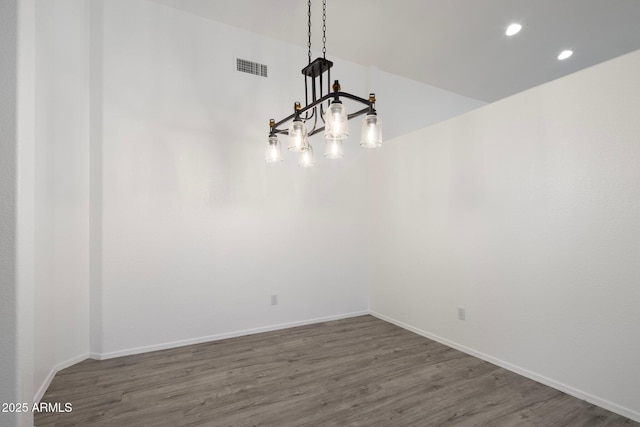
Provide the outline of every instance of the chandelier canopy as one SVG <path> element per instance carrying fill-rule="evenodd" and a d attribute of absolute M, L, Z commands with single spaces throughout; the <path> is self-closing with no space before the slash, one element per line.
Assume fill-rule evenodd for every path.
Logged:
<path fill-rule="evenodd" d="M 375 109 L 375 96 L 372 92 L 367 99 L 341 91 L 340 83 L 336 79 L 331 86 L 331 69 L 334 63 L 326 59 L 326 0 L 323 0 L 323 56 L 311 61 L 311 0 L 308 0 L 308 65 L 301 69 L 305 79 L 305 107 L 301 106 L 300 102 L 294 102 L 294 113 L 278 121 L 271 119 L 269 123 L 269 135 L 265 155 L 266 162 L 275 163 L 284 160 L 278 134 L 288 135 L 288 150 L 299 154 L 299 167 L 310 167 L 315 165 L 312 146 L 309 141 L 309 137 L 324 131 L 325 143 L 324 158 L 337 159 L 344 157 L 343 141 L 349 137 L 348 121 L 356 117 L 364 115 L 359 145 L 366 148 L 374 148 L 382 145 L 381 122 Z M 361 109 L 349 115 L 342 100 L 349 100 L 365 106 Z M 313 121 L 313 127 L 308 131 L 307 122 Z"/>

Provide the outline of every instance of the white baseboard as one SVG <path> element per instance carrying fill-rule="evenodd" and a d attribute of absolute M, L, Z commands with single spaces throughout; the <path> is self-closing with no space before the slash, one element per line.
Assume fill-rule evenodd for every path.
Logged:
<path fill-rule="evenodd" d="M 34 403 L 39 403 L 43 396 L 46 391 L 50 385 L 53 379 L 58 372 L 75 364 L 83 361 L 90 357 L 89 353 L 85 353 L 70 359 L 54 366 L 51 370 L 42 384 L 37 391 L 34 397 Z"/>
<path fill-rule="evenodd" d="M 420 329 L 374 311 L 370 311 L 369 314 L 400 327 L 458 350 L 501 367 L 570 395 L 598 406 L 633 420 L 640 423 L 640 413 L 572 387 L 505 361 L 467 347 L 439 336 Z"/>
<path fill-rule="evenodd" d="M 103 360 L 124 356 L 180 347 L 242 336 L 265 332 L 318 323 L 355 317 L 369 314 L 368 310 L 343 314 L 310 319 L 286 323 L 277 324 L 261 327 L 219 334 L 182 340 L 127 349 L 104 353 L 90 353 L 89 355 L 92 359 Z"/>

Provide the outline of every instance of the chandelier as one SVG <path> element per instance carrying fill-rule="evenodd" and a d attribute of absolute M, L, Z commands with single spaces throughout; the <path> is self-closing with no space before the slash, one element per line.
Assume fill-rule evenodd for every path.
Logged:
<path fill-rule="evenodd" d="M 337 159 L 344 157 L 343 142 L 349 135 L 348 120 L 363 115 L 360 145 L 366 148 L 374 148 L 382 145 L 381 124 L 375 109 L 375 96 L 372 92 L 366 99 L 342 91 L 338 79 L 330 86 L 332 62 L 326 59 L 326 0 L 323 0 L 323 46 L 322 50 L 323 56 L 311 61 L 311 0 L 308 0 L 308 64 L 302 70 L 305 80 L 305 103 L 304 107 L 298 102 L 294 102 L 294 113 L 278 121 L 271 119 L 269 123 L 269 131 L 268 144 L 265 151 L 265 159 L 268 164 L 283 161 L 282 151 L 278 135 L 288 135 L 288 151 L 299 153 L 299 167 L 310 167 L 315 165 L 312 146 L 309 141 L 309 137 L 324 131 L 325 145 L 324 158 Z M 348 99 L 365 107 L 349 115 L 342 101 Z M 313 127 L 308 130 L 306 122 L 313 123 Z"/>

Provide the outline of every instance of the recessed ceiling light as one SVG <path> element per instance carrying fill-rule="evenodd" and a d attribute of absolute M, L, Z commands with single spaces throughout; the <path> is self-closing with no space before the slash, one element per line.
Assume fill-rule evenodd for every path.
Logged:
<path fill-rule="evenodd" d="M 573 52 L 572 50 L 564 50 L 557 56 L 558 60 L 563 60 L 569 58 L 571 55 L 572 57 Z"/>
<path fill-rule="evenodd" d="M 521 25 L 517 23 L 513 23 L 508 26 L 505 33 L 508 36 L 512 36 L 518 33 L 522 28 L 522 26 Z"/>

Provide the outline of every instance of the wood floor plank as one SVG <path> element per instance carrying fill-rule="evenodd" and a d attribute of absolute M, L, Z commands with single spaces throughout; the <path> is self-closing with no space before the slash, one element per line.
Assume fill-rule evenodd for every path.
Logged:
<path fill-rule="evenodd" d="M 35 413 L 35 425 L 43 427 L 96 426 L 351 426 L 636 426 L 640 424 L 493 365 L 370 316 L 352 318 L 101 361 L 86 360 L 58 373 L 43 398 L 43 402 L 73 403 L 73 411 L 69 413 Z"/>

